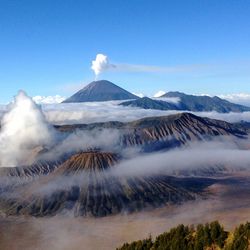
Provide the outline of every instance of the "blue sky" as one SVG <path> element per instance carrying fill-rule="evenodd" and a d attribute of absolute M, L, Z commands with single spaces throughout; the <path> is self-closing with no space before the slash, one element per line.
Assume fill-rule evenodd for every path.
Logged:
<path fill-rule="evenodd" d="M 88 83 L 94 79 L 94 75 L 90 68 L 91 64 L 97 53 L 103 53 L 107 55 L 111 63 L 115 63 L 143 65 L 152 65 L 160 67 L 173 67 L 178 69 L 173 73 L 161 72 L 105 72 L 99 77 L 107 79 L 133 92 L 140 93 L 152 94 L 160 90 L 177 90 L 189 93 L 223 94 L 241 92 L 250 93 L 250 1 L 246 0 L 191 0 L 187 1 L 147 0 L 41 0 L 0 0 L 0 103 L 7 102 L 17 93 L 18 89 L 24 89 L 30 96 L 41 95 L 60 95 L 69 96 L 82 84 Z M 192 70 L 181 70 L 187 68 Z"/>

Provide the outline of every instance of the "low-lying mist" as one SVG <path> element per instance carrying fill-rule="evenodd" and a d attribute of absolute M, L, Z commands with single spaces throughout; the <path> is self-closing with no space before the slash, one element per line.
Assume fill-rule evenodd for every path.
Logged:
<path fill-rule="evenodd" d="M 86 131 L 76 130 L 75 132 L 66 134 L 65 135 L 57 133 L 57 142 L 53 146 L 49 148 L 47 152 L 41 155 L 36 159 L 41 160 L 50 160 L 48 161 L 58 160 L 66 155 L 70 155 L 79 152 L 91 150 L 95 149 L 98 150 L 111 151 L 115 151 L 120 150 L 119 141 L 121 134 L 118 130 L 106 129 L 94 129 L 90 131 Z"/>
<path fill-rule="evenodd" d="M 96 102 L 74 103 L 45 104 L 40 105 L 40 109 L 41 109 L 46 120 L 51 124 L 57 125 L 70 124 L 81 124 L 86 123 L 86 124 L 99 122 L 116 121 L 126 122 L 147 117 L 160 116 L 164 116 L 176 113 L 186 112 L 185 111 L 173 110 L 167 111 L 148 109 L 142 109 L 134 107 L 124 106 L 119 105 L 122 101 L 107 101 L 105 102 Z M 193 112 L 187 111 L 199 116 L 222 120 L 229 122 L 234 123 L 242 121 L 250 122 L 250 112 L 241 112 L 219 113 L 215 111 L 209 112 Z M 11 108 L 3 105 L 0 108 L 0 119 Z M 175 103 L 179 101 L 175 98 L 167 98 L 161 99 L 171 103 Z"/>
<path fill-rule="evenodd" d="M 126 122 L 147 117 L 160 116 L 164 116 L 184 112 L 184 111 L 173 110 L 167 111 L 148 109 L 142 109 L 134 107 L 126 107 L 119 105 L 120 101 L 111 101 L 107 102 L 78 103 L 59 104 L 49 105 L 43 105 L 42 108 L 46 118 L 50 123 L 59 125 L 66 124 L 73 124 L 90 123 L 112 121 L 117 121 Z M 250 122 L 250 112 L 241 112 L 219 113 L 215 111 L 211 112 L 193 112 L 187 111 L 199 116 L 222 120 L 229 122 L 234 123 L 242 121 Z"/>
<path fill-rule="evenodd" d="M 66 175 L 56 175 L 51 179 L 47 179 L 42 185 L 38 186 L 37 190 L 33 190 L 33 194 L 51 195 L 56 191 L 68 190 L 75 186 L 80 186 L 91 185 L 97 182 L 105 184 L 102 180 L 124 180 L 132 178 L 144 178 L 161 176 L 190 177 L 209 177 L 213 178 L 230 175 L 232 173 L 240 171 L 250 171 L 250 156 L 248 148 L 250 144 L 250 140 L 239 140 L 229 137 L 220 137 L 215 140 L 210 142 L 201 142 L 191 143 L 187 146 L 166 151 L 145 154 L 140 151 L 138 147 L 130 149 L 124 152 L 124 157 L 114 166 L 103 172 L 96 173 L 93 180 L 88 170 L 83 169 L 77 173 L 73 172 Z M 74 138 L 68 138 L 70 145 L 65 142 L 57 149 L 59 151 L 53 151 L 44 157 L 46 160 L 56 154 L 60 155 L 61 151 L 65 153 L 69 145 L 79 150 L 82 145 Z M 26 183 L 27 179 L 14 178 L 16 185 Z M 7 178 L 5 181 L 6 185 L 14 182 Z M 210 177 L 211 168 L 214 171 Z"/>
<path fill-rule="evenodd" d="M 209 170 L 209 168 L 215 168 L 219 166 L 223 167 L 227 170 L 231 171 L 243 169 L 250 169 L 250 152 L 246 145 L 250 146 L 250 141 L 248 140 L 237 143 L 229 138 L 222 138 L 210 142 L 198 142 L 189 144 L 187 147 L 174 149 L 166 152 L 159 152 L 155 153 L 138 155 L 133 158 L 120 163 L 112 172 L 116 175 L 121 176 L 150 176 L 161 173 L 169 175 L 173 175 L 181 173 L 188 173 L 190 175 L 197 170 L 201 170 L 198 173 L 202 174 L 202 171 Z M 242 147 L 238 147 L 240 143 Z"/>

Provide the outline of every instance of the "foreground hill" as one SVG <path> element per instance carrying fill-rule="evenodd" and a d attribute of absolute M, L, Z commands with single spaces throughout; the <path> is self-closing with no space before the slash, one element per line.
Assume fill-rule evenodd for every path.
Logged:
<path fill-rule="evenodd" d="M 139 97 L 134 95 L 111 82 L 106 80 L 101 80 L 99 81 L 94 81 L 90 83 L 82 89 L 64 101 L 62 102 L 65 103 L 89 102 L 104 101 L 119 100 L 138 99 Z"/>
<path fill-rule="evenodd" d="M 177 249 L 180 250 L 218 249 L 231 250 L 248 250 L 250 246 L 250 223 L 242 224 L 233 231 L 235 232 L 229 232 L 225 231 L 223 227 L 216 221 L 204 225 L 200 224 L 195 228 L 182 225 L 172 229 L 171 230 L 160 235 L 153 241 L 151 237 L 150 238 L 130 243 L 131 244 L 126 243 L 121 247 L 116 250 L 162 250 L 160 249 L 169 250 Z"/>
<path fill-rule="evenodd" d="M 127 101 L 120 104 L 120 105 L 125 106 L 129 106 L 141 108 L 146 109 L 169 110 L 183 110 L 181 111 L 205 112 L 216 111 L 221 113 L 238 112 L 250 111 L 250 107 L 245 106 L 232 103 L 226 100 L 217 97 L 201 96 L 187 95 L 183 93 L 177 92 L 170 92 L 160 97 L 163 98 L 168 98 L 164 102 L 164 99 L 158 100 L 145 97 L 135 100 Z M 180 102 L 176 103 L 169 102 L 169 98 L 178 98 Z"/>
<path fill-rule="evenodd" d="M 42 175 L 39 179 L 35 178 L 30 182 L 19 185 L 16 189 L 11 187 L 8 194 L 8 188 L 0 197 L 0 210 L 8 215 L 17 215 L 48 216 L 69 213 L 75 216 L 94 216 L 96 217 L 119 213 L 128 213 L 146 208 L 153 208 L 168 204 L 178 204 L 190 200 L 194 200 L 198 196 L 202 194 L 203 189 L 215 182 L 204 178 L 179 178 L 171 177 L 161 174 L 157 174 L 150 176 L 134 176 L 118 175 L 112 174 L 112 169 L 115 168 L 119 160 L 119 156 L 112 153 L 90 151 L 92 152 L 83 152 L 72 156 L 48 175 Z"/>

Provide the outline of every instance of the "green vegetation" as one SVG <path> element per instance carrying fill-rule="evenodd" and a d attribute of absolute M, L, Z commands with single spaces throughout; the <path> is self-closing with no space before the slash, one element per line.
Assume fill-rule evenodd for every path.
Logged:
<path fill-rule="evenodd" d="M 218 221 L 214 221 L 209 224 L 208 223 L 204 225 L 200 224 L 195 229 L 193 226 L 189 227 L 188 226 L 180 225 L 173 229 L 160 235 L 153 241 L 151 237 L 147 239 L 134 242 L 130 243 L 131 244 L 126 243 L 121 247 L 116 250 L 250 250 L 250 223 L 243 224 L 238 227 L 232 232 L 228 232 L 220 225 Z"/>

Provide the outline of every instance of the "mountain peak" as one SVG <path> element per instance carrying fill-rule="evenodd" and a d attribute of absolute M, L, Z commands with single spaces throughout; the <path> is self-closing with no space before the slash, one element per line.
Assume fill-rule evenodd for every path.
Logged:
<path fill-rule="evenodd" d="M 116 100 L 138 99 L 139 97 L 136 96 L 122 88 L 107 80 L 97 80 L 99 81 L 94 81 L 90 83 L 82 89 L 80 90 L 72 96 L 64 101 L 64 103 L 85 102 L 107 101 Z"/>
<path fill-rule="evenodd" d="M 78 153 L 72 156 L 66 161 L 62 164 L 58 170 L 63 172 L 65 174 L 69 174 L 76 173 L 80 171 L 103 171 L 110 168 L 111 167 L 118 163 L 119 159 L 119 156 L 113 153 L 94 151 L 87 151 L 89 152 L 84 152 Z"/>

